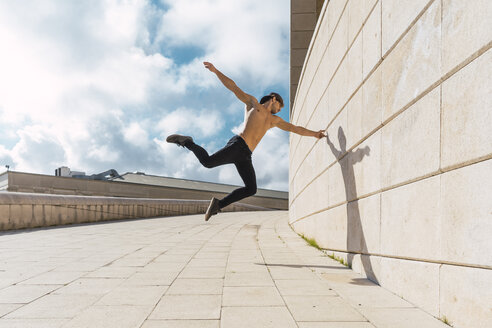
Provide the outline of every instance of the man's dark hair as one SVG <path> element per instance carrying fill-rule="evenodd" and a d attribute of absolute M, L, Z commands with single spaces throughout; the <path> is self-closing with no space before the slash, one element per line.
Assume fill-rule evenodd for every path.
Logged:
<path fill-rule="evenodd" d="M 270 100 L 271 98 L 275 97 L 277 101 L 279 101 L 282 107 L 284 106 L 284 103 L 282 98 L 278 93 L 272 92 L 270 94 L 265 96 L 261 98 L 260 103 L 261 104 L 263 104 Z"/>

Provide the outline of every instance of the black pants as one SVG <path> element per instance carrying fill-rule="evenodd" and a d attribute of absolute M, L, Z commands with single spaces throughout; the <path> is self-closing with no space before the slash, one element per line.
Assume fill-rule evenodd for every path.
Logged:
<path fill-rule="evenodd" d="M 191 141 L 185 143 L 185 147 L 192 151 L 196 156 L 202 165 L 208 168 L 211 168 L 226 164 L 234 164 L 246 187 L 244 187 L 237 189 L 219 201 L 220 208 L 223 208 L 230 204 L 255 194 L 257 190 L 255 171 L 254 170 L 251 157 L 252 153 L 243 138 L 237 135 L 230 139 L 227 145 L 212 155 L 209 155 L 206 150 Z"/>

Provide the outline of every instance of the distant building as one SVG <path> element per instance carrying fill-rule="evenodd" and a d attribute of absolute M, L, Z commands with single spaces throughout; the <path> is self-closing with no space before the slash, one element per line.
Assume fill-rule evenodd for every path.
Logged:
<path fill-rule="evenodd" d="M 55 176 L 66 177 L 72 177 L 76 175 L 85 175 L 85 172 L 73 171 L 69 170 L 71 169 L 65 166 L 63 166 L 61 167 L 56 169 L 55 172 Z"/>

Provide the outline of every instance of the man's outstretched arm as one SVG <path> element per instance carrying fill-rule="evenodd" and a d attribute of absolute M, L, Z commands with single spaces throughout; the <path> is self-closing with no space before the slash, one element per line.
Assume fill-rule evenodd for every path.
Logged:
<path fill-rule="evenodd" d="M 235 94 L 237 98 L 247 105 L 249 107 L 253 107 L 257 101 L 254 97 L 244 92 L 238 87 L 234 81 L 226 76 L 217 69 L 212 63 L 208 62 L 204 62 L 205 67 L 212 72 L 216 74 L 219 79 L 224 85 L 224 86 L 230 90 Z"/>
<path fill-rule="evenodd" d="M 295 133 L 304 136 L 310 136 L 315 137 L 319 139 L 326 137 L 325 132 L 324 130 L 315 131 L 304 128 L 305 127 L 297 126 L 287 122 L 281 118 L 277 116 L 274 116 L 274 120 L 273 125 L 283 130 Z"/>

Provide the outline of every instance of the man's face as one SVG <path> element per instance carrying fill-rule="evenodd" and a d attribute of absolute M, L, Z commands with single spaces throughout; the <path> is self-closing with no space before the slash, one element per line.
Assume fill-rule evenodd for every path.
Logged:
<path fill-rule="evenodd" d="M 283 105 L 277 100 L 275 99 L 277 98 L 273 98 L 273 100 L 272 113 L 275 114 L 279 112 L 280 112 L 280 111 L 283 107 Z"/>

